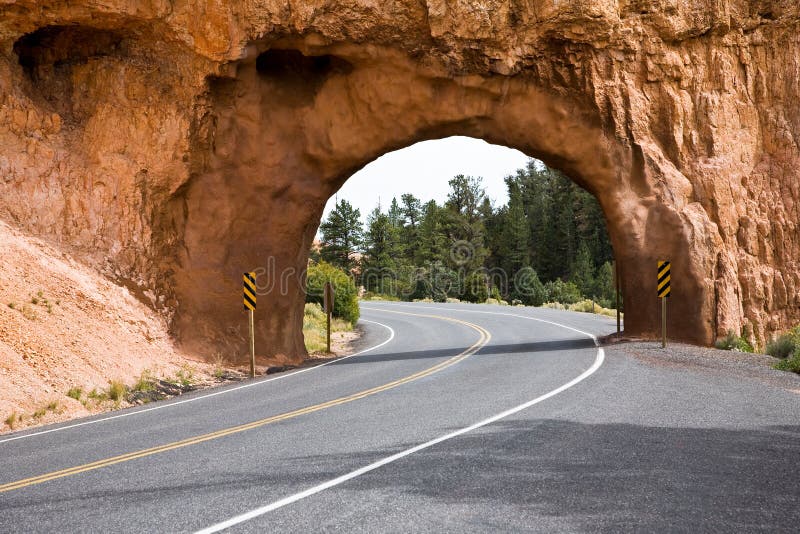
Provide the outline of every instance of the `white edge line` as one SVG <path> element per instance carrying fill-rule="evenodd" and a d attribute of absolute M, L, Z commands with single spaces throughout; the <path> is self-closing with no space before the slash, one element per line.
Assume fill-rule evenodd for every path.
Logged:
<path fill-rule="evenodd" d="M 352 354 L 310 367 L 268 379 L 261 380 L 194 397 L 135 411 L 131 411 L 112 416 L 81 422 L 8 438 L 0 440 L 0 444 L 83 426 L 112 420 L 176 406 L 229 393 L 235 391 L 265 384 L 277 380 L 288 378 L 350 358 L 358 356 L 382 347 L 394 339 L 395 331 L 389 326 L 379 322 L 363 319 L 359 321 L 376 324 L 389 330 L 390 334 L 386 340 L 376 345 Z"/>
<path fill-rule="evenodd" d="M 604 349 L 600 347 L 596 336 L 572 327 L 553 322 L 520 315 L 515 316 L 553 324 L 586 335 L 593 340 L 597 349 L 597 353 L 594 363 L 580 375 L 559 387 L 534 399 L 466 427 L 410 448 L 353 471 L 303 491 L 213 525 L 198 531 L 194 534 L 210 534 L 218 532 L 250 520 L 341 484 L 369 472 L 422 450 L 496 422 L 550 398 L 572 387 L 593 374 L 604 363 Z M 495 312 L 483 312 L 495 314 Z"/>

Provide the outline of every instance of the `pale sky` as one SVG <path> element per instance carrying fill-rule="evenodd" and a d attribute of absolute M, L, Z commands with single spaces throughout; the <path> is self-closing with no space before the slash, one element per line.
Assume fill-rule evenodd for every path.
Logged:
<path fill-rule="evenodd" d="M 368 214 L 377 206 L 380 197 L 382 211 L 386 212 L 394 196 L 399 202 L 402 193 L 411 193 L 425 202 L 434 198 L 440 204 L 446 200 L 449 189 L 448 182 L 453 176 L 460 174 L 483 177 L 483 184 L 489 197 L 499 207 L 507 202 L 507 193 L 503 178 L 526 166 L 529 158 L 521 152 L 469 137 L 451 137 L 443 139 L 420 142 L 409 147 L 383 155 L 353 175 L 337 193 L 339 198 L 344 198 L 360 211 L 364 223 Z M 333 209 L 336 195 L 327 202 L 323 219 Z"/>

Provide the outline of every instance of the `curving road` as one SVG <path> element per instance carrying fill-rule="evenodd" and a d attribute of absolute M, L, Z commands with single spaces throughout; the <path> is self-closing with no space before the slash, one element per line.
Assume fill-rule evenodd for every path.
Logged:
<path fill-rule="evenodd" d="M 361 306 L 365 332 L 360 352 L 332 363 L 182 397 L 171 401 L 23 433 L 0 436 L 0 532 L 136 531 L 141 532 L 257 532 L 558 531 L 581 532 L 660 531 L 796 531 L 799 523 L 800 393 L 732 373 L 642 360 L 614 347 L 598 348 L 595 337 L 615 331 L 612 319 L 554 310 L 489 306 L 368 302 Z"/>

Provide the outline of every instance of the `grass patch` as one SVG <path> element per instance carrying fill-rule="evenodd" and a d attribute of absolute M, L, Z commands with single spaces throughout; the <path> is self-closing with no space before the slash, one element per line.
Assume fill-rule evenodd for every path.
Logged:
<path fill-rule="evenodd" d="M 8 306 L 11 309 L 15 309 L 16 307 L 16 303 L 12 302 L 10 302 L 9 301 Z"/>
<path fill-rule="evenodd" d="M 359 299 L 366 301 L 400 301 L 401 299 L 395 296 L 379 293 L 375 293 L 368 291 Z"/>
<path fill-rule="evenodd" d="M 717 340 L 715 347 L 721 350 L 728 350 L 740 352 L 753 353 L 754 350 L 751 344 L 742 336 L 738 336 L 731 330 L 729 330 L 726 336 Z"/>
<path fill-rule="evenodd" d="M 585 299 L 570 305 L 566 309 L 572 311 L 576 311 L 580 312 L 593 313 L 611 317 L 616 317 L 616 311 L 617 310 L 603 307 L 595 301 L 589 299 Z"/>
<path fill-rule="evenodd" d="M 127 391 L 126 386 L 122 382 L 118 381 L 111 381 L 108 388 L 107 393 L 107 398 L 117 403 L 121 402 Z"/>
<path fill-rule="evenodd" d="M 103 391 L 99 391 L 94 387 L 91 392 L 88 393 L 88 398 L 97 401 L 103 401 L 108 399 L 108 394 Z"/>
<path fill-rule="evenodd" d="M 195 381 L 194 369 L 187 365 L 183 365 L 181 369 L 177 371 L 175 376 L 176 380 L 181 386 L 186 387 L 193 385 Z"/>
<path fill-rule="evenodd" d="M 22 419 L 21 418 L 17 413 L 16 411 L 13 411 L 3 422 L 13 430 L 18 422 Z"/>
<path fill-rule="evenodd" d="M 542 305 L 542 307 L 546 308 L 581 312 L 588 313 L 593 313 L 610 317 L 616 317 L 617 310 L 603 307 L 595 301 L 589 299 L 585 299 L 572 304 L 563 304 L 559 302 L 547 302 Z M 620 312 L 620 316 L 622 317 L 625 315 Z"/>
<path fill-rule="evenodd" d="M 326 349 L 326 316 L 319 304 L 315 303 L 306 303 L 304 312 L 303 331 L 306 348 L 310 353 L 324 352 Z M 353 327 L 351 323 L 340 318 L 332 317 L 331 322 L 331 332 L 338 332 L 351 331 Z"/>
<path fill-rule="evenodd" d="M 226 374 L 225 359 L 222 352 L 216 351 L 211 358 L 211 362 L 214 366 L 213 376 L 220 381 Z"/>
<path fill-rule="evenodd" d="M 38 319 L 38 315 L 34 309 L 28 304 L 24 304 L 20 310 L 23 315 L 26 319 L 33 320 Z"/>
<path fill-rule="evenodd" d="M 494 305 L 507 306 L 508 302 L 504 300 L 495 298 L 488 298 L 485 302 L 485 304 Z"/>
<path fill-rule="evenodd" d="M 130 391 L 139 392 L 150 392 L 155 390 L 155 384 L 156 380 L 152 372 L 148 369 L 144 369 L 135 383 L 132 387 Z"/>
<path fill-rule="evenodd" d="M 81 398 L 83 394 L 83 389 L 80 387 L 71 387 L 66 394 L 69 397 L 76 400 L 80 401 Z"/>

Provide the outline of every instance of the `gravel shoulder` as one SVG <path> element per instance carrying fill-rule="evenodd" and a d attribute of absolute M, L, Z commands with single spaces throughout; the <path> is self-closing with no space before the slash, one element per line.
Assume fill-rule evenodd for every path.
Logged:
<path fill-rule="evenodd" d="M 660 341 L 626 340 L 617 340 L 610 336 L 602 340 L 605 348 L 611 355 L 618 354 L 626 355 L 647 364 L 667 368 L 692 370 L 719 376 L 735 377 L 759 382 L 769 386 L 783 389 L 800 394 L 800 374 L 777 370 L 772 367 L 780 360 L 767 355 L 729 351 L 708 347 L 702 347 L 679 343 L 668 343 L 667 348 L 662 348 Z"/>

